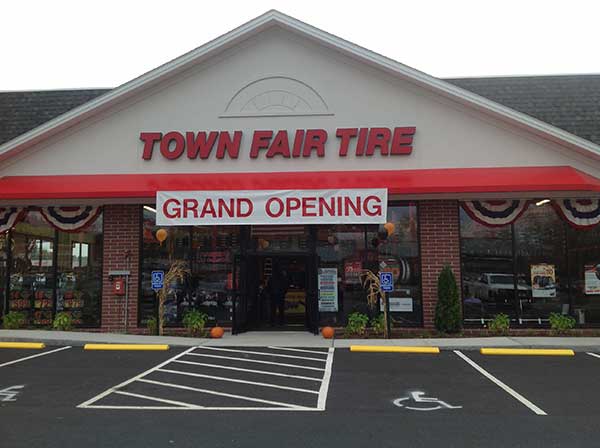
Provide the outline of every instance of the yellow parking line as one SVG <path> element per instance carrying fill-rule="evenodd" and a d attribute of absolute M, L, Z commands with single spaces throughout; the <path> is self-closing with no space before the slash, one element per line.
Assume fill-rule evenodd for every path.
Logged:
<path fill-rule="evenodd" d="M 481 348 L 480 352 L 483 355 L 518 355 L 541 356 L 574 356 L 575 354 L 572 349 L 516 349 L 494 348 Z"/>
<path fill-rule="evenodd" d="M 0 348 L 26 349 L 42 349 L 46 347 L 44 343 L 32 342 L 0 342 Z"/>
<path fill-rule="evenodd" d="M 380 346 L 354 345 L 350 347 L 350 351 L 355 352 L 367 352 L 390 353 L 410 353 L 433 354 L 439 354 L 440 352 L 439 347 L 408 346 Z"/>
<path fill-rule="evenodd" d="M 84 350 L 123 350 L 144 351 L 142 350 L 151 351 L 163 351 L 169 349 L 169 345 L 163 344 L 84 344 Z"/>

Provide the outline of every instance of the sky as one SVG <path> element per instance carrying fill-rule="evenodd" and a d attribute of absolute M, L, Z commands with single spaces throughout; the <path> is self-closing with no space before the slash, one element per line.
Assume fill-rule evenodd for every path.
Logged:
<path fill-rule="evenodd" d="M 138 1 L 2 0 L 0 7 L 0 91 L 69 88 L 115 87 L 215 38 L 271 9 L 275 9 L 350 41 L 437 77 L 454 77 L 600 73 L 600 2 L 593 0 L 519 0 L 460 0 L 444 1 L 432 0 L 392 1 L 282 0 Z"/>

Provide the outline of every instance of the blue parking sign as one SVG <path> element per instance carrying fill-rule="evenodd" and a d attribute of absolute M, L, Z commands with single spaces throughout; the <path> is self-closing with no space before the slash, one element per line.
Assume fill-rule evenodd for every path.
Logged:
<path fill-rule="evenodd" d="M 159 290 L 163 288 L 164 282 L 164 271 L 152 271 L 151 276 L 152 289 L 155 290 Z"/>
<path fill-rule="evenodd" d="M 382 291 L 387 292 L 392 292 L 394 289 L 393 274 L 390 272 L 379 272 L 380 286 Z"/>

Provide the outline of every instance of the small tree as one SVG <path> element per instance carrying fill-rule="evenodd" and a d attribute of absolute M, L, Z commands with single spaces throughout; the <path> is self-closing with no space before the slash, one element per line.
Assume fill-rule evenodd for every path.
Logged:
<path fill-rule="evenodd" d="M 446 333 L 455 333 L 459 332 L 462 326 L 461 317 L 461 310 L 459 298 L 459 293 L 455 277 L 450 267 L 447 264 L 442 270 L 438 278 L 438 298 L 435 313 L 435 326 L 438 331 Z"/>

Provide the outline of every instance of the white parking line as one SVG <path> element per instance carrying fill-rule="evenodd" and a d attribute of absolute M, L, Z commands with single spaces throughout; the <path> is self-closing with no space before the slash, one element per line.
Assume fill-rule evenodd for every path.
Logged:
<path fill-rule="evenodd" d="M 190 348 L 156 366 L 141 373 L 115 386 L 110 388 L 94 397 L 77 406 L 79 408 L 86 408 L 91 407 L 92 403 L 96 402 L 123 387 L 164 366 L 193 350 L 196 347 L 190 347 Z"/>
<path fill-rule="evenodd" d="M 159 385 L 178 389 L 194 391 L 207 394 L 220 396 L 254 402 L 274 405 L 297 409 L 305 409 L 307 407 L 288 403 L 279 402 L 257 398 L 219 392 L 176 384 L 144 379 L 139 379 L 138 381 L 150 384 Z"/>
<path fill-rule="evenodd" d="M 329 348 L 328 352 L 327 364 L 326 362 L 325 372 L 319 393 L 317 408 L 322 411 L 325 410 L 326 402 L 331 375 L 333 359 L 333 348 Z"/>
<path fill-rule="evenodd" d="M 326 362 L 326 359 L 307 357 L 288 355 L 271 353 L 242 350 L 221 348 L 215 347 L 206 346 L 198 347 L 204 350 L 209 350 L 231 352 L 249 354 L 279 357 L 298 359 L 314 361 L 322 362 Z"/>
<path fill-rule="evenodd" d="M 194 409 L 201 408 L 203 407 L 188 403 L 177 401 L 153 397 L 141 394 L 134 393 L 123 391 L 115 391 L 114 393 L 116 394 L 149 400 L 160 402 L 173 405 L 180 406 L 187 408 L 192 408 Z"/>
<path fill-rule="evenodd" d="M 179 371 L 167 369 L 158 369 L 157 372 L 162 372 L 174 374 L 185 375 L 195 377 L 210 379 L 221 381 L 230 382 L 260 386 L 281 389 L 301 392 L 313 394 L 319 394 L 319 392 L 317 391 L 307 389 L 284 386 L 268 383 L 257 382 L 216 376 L 200 374 L 196 373 Z"/>
<path fill-rule="evenodd" d="M 0 367 L 4 367 L 10 365 L 24 361 L 38 357 L 43 356 L 61 351 L 72 348 L 71 346 L 66 346 L 60 348 L 40 353 L 15 360 L 0 364 Z"/>
<path fill-rule="evenodd" d="M 215 355 L 195 353 L 187 353 L 187 355 L 206 357 L 212 358 L 246 362 L 265 364 L 287 367 L 310 370 L 319 371 L 323 372 L 325 369 L 313 367 L 299 365 L 293 364 L 288 364 L 257 360 L 243 358 L 231 357 Z"/>
<path fill-rule="evenodd" d="M 593 357 L 600 358 L 600 355 L 599 355 L 595 353 L 587 352 L 587 354 Z"/>
<path fill-rule="evenodd" d="M 225 410 L 264 411 L 324 411 L 330 380 L 334 349 L 330 348 L 326 354 L 327 358 L 324 369 L 294 364 L 290 364 L 200 353 L 192 353 L 200 347 L 192 347 L 177 355 L 107 390 L 79 405 L 78 408 L 104 409 L 159 410 L 200 410 L 221 411 Z M 249 389 L 252 395 L 261 394 L 260 387 L 265 387 L 309 394 L 318 396 L 316 405 L 302 405 L 286 401 L 297 401 L 291 397 L 284 397 L 285 402 L 268 400 L 255 396 L 238 395 L 223 391 L 211 390 L 201 387 L 194 387 L 173 382 L 156 381 L 145 377 L 153 373 L 164 373 L 173 375 L 174 380 L 178 374 L 203 379 L 245 384 L 258 387 Z M 190 394 L 189 400 L 193 403 L 170 400 L 168 393 L 164 398 L 152 396 L 156 393 L 162 396 L 164 392 L 152 392 L 148 395 L 121 390 L 129 385 L 143 383 L 162 387 L 196 392 L 204 394 L 252 402 L 254 405 L 246 406 L 222 406 L 217 402 L 217 406 L 203 406 L 194 402 L 203 402 L 206 397 L 199 396 L 192 399 Z M 166 367 L 175 363 L 256 374 L 311 381 L 321 383 L 318 391 L 301 387 L 286 386 L 265 382 L 247 380 L 240 378 L 231 378 L 192 372 L 187 372 Z M 203 356 L 209 358 L 222 359 L 312 370 L 323 372 L 323 378 L 319 378 L 235 367 L 189 361 L 180 359 L 184 356 Z M 106 405 L 99 401 L 112 394 L 132 397 L 140 399 L 158 401 L 166 406 L 135 406 L 125 403 L 121 405 Z M 242 350 L 235 350 L 235 353 L 241 352 L 249 355 L 262 354 L 257 352 L 249 353 Z M 263 404 L 262 408 L 256 404 Z"/>
<path fill-rule="evenodd" d="M 297 375 L 288 374 L 284 374 L 276 372 L 272 372 L 259 370 L 240 368 L 238 367 L 224 366 L 216 364 L 201 363 L 189 361 L 180 360 L 176 360 L 172 362 L 178 363 L 221 369 L 231 370 L 244 372 L 276 376 L 281 377 L 285 377 L 297 379 L 313 381 L 318 382 L 322 382 L 322 379 Z"/>
<path fill-rule="evenodd" d="M 454 349 L 454 353 L 457 355 L 487 378 L 531 410 L 536 414 L 545 416 L 547 413 L 510 387 L 492 375 L 460 351 Z"/>
<path fill-rule="evenodd" d="M 266 348 L 277 350 L 289 351 L 296 352 L 302 352 L 316 354 L 324 355 L 328 356 L 328 352 L 312 350 L 300 349 L 283 347 L 269 346 Z"/>

